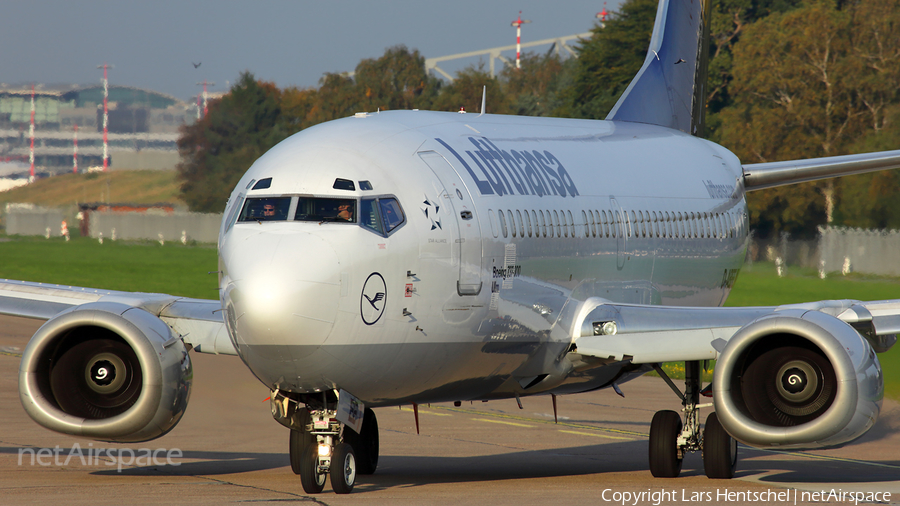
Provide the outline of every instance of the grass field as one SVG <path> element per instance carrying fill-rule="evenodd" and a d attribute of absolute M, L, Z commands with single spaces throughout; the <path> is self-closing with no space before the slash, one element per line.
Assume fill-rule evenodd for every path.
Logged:
<path fill-rule="evenodd" d="M 0 278 L 16 279 L 128 291 L 158 292 L 207 299 L 217 299 L 217 277 L 209 272 L 217 270 L 216 249 L 210 245 L 184 246 L 179 243 L 167 243 L 164 247 L 155 242 L 106 241 L 103 245 L 89 238 L 74 238 L 68 243 L 61 239 L 17 237 L 0 237 Z M 844 277 L 835 274 L 822 281 L 813 270 L 791 269 L 787 276 L 779 279 L 772 264 L 758 263 L 741 270 L 727 305 L 774 305 L 830 299 L 854 299 L 865 300 L 900 299 L 900 279 L 871 277 L 856 274 Z M 900 344 L 890 351 L 879 356 L 885 371 L 886 389 L 889 396 L 900 399 Z M 668 364 L 667 368 L 677 376 L 684 367 L 677 364 Z"/>
<path fill-rule="evenodd" d="M 57 207 L 82 203 L 101 202 L 151 204 L 163 202 L 184 205 L 180 199 L 179 188 L 175 170 L 134 170 L 132 171 L 112 171 L 107 173 L 67 174 L 38 180 L 31 184 L 0 193 L 0 205 L 10 202 L 23 203 L 30 203 L 42 206 Z"/>
<path fill-rule="evenodd" d="M 98 241 L 88 238 L 74 237 L 68 242 L 61 238 L 25 237 L 15 236 L 0 238 L 0 278 L 35 281 L 114 290 L 164 293 L 206 299 L 218 299 L 217 276 L 208 272 L 218 271 L 216 248 L 211 245 L 185 246 L 172 241 L 162 246 L 157 242 L 106 241 L 101 245 Z"/>

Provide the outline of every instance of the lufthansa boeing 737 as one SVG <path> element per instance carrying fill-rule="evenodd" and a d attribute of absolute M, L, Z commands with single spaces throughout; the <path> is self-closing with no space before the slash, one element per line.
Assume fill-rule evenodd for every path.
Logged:
<path fill-rule="evenodd" d="M 613 387 L 656 369 L 683 401 L 683 412 L 658 411 L 650 424 L 649 467 L 655 477 L 676 477 L 686 452 L 701 451 L 709 478 L 732 478 L 737 461 L 737 440 L 753 447 L 822 448 L 848 444 L 872 427 L 879 413 L 884 387 L 877 354 L 891 348 L 900 329 L 900 301 L 822 301 L 776 307 L 723 308 L 744 259 L 750 236 L 746 193 L 759 189 L 900 166 L 900 151 L 749 165 L 724 148 L 698 137 L 703 125 L 710 1 L 660 1 L 647 60 L 605 121 L 419 111 L 363 113 L 303 130 L 272 148 L 249 168 L 228 199 L 218 241 L 220 300 L 213 301 L 8 281 L 0 281 L 0 312 L 46 319 L 22 353 L 18 392 L 26 412 L 41 426 L 63 433 L 106 441 L 139 442 L 163 436 L 179 422 L 188 402 L 192 378 L 190 352 L 237 355 L 271 391 L 272 415 L 290 430 L 289 458 L 307 493 L 321 492 L 329 475 L 335 493 L 350 493 L 358 474 L 374 473 L 378 462 L 378 425 L 373 407 L 569 394 Z M 686 377 L 683 392 L 663 373 L 660 362 L 685 362 Z M 700 424 L 700 391 L 713 394 L 714 411 Z M 701 363 L 716 360 L 712 385 L 701 384 Z"/>

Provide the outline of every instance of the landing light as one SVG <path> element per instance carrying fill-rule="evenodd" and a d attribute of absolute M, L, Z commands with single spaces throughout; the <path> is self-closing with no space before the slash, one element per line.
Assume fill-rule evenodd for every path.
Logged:
<path fill-rule="evenodd" d="M 326 457 L 330 456 L 331 452 L 331 447 L 328 445 L 322 444 L 318 446 L 318 455 L 321 457 Z"/>
<path fill-rule="evenodd" d="M 617 332 L 617 326 L 616 322 L 612 321 L 606 322 L 593 322 L 593 335 L 615 335 Z"/>

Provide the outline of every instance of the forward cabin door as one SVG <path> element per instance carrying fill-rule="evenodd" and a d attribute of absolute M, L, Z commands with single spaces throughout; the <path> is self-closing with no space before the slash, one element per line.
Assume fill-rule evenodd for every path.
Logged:
<path fill-rule="evenodd" d="M 454 248 L 458 251 L 459 265 L 457 291 L 460 296 L 478 295 L 482 287 L 482 236 L 479 222 L 471 195 L 453 166 L 439 153 L 433 151 L 419 152 L 420 158 L 430 167 L 445 189 L 441 199 L 444 204 L 451 206 L 455 219 L 448 220 L 448 225 L 453 228 L 452 235 L 456 244 Z"/>

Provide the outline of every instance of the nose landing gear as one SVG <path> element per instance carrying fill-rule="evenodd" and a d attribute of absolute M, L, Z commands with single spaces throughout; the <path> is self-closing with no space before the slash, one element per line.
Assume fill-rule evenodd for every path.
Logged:
<path fill-rule="evenodd" d="M 357 475 L 373 474 L 377 466 L 379 451 L 378 424 L 374 411 L 365 407 L 360 434 L 337 420 L 337 413 L 334 401 L 326 399 L 305 405 L 276 391 L 273 395 L 273 417 L 291 430 L 289 448 L 291 466 L 294 473 L 299 475 L 305 493 L 316 494 L 323 492 L 326 480 L 330 477 L 332 488 L 337 494 L 347 494 L 353 490 Z"/>
<path fill-rule="evenodd" d="M 356 483 L 357 475 L 374 473 L 378 463 L 378 421 L 375 417 L 375 412 L 366 407 L 361 429 L 359 434 L 336 419 L 337 411 L 328 409 L 311 409 L 307 407 L 298 407 L 284 423 L 291 428 L 290 444 L 291 468 L 295 474 L 299 474 L 303 490 L 308 494 L 319 494 L 324 490 L 326 478 L 330 477 L 332 490 L 338 494 L 349 494 Z"/>
<path fill-rule="evenodd" d="M 291 445 L 291 463 L 298 461 L 298 469 L 304 491 L 310 494 L 317 494 L 323 491 L 326 479 L 330 475 L 333 492 L 340 494 L 347 494 L 351 492 L 355 484 L 357 472 L 356 458 L 352 446 L 342 441 L 342 431 L 351 431 L 338 422 L 334 410 L 321 409 L 307 412 L 309 420 L 303 431 L 292 430 Z M 296 437 L 293 432 L 302 432 Z"/>

